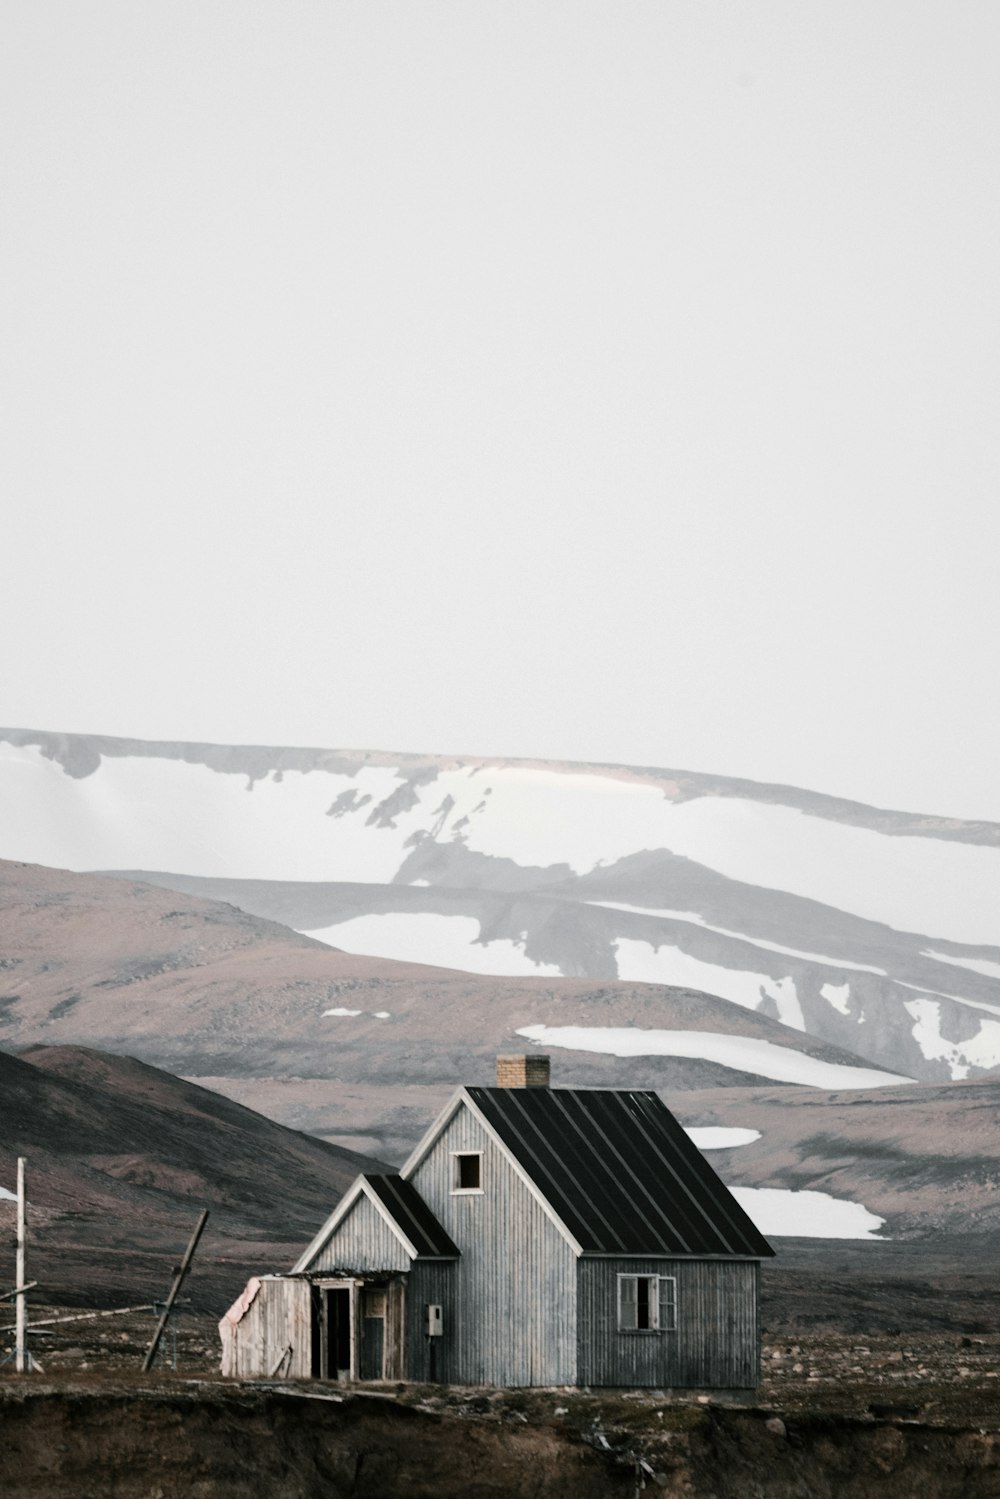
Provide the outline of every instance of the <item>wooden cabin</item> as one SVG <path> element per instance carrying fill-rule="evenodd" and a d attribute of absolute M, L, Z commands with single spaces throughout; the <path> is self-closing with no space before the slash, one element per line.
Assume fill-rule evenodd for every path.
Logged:
<path fill-rule="evenodd" d="M 232 1376 L 425 1381 L 494 1386 L 606 1386 L 748 1390 L 759 1380 L 759 1266 L 773 1251 L 656 1093 L 551 1088 L 546 1056 L 499 1058 L 497 1087 L 461 1087 L 398 1174 L 360 1176 L 288 1274 L 254 1279 L 222 1322 L 223 1372 Z"/>

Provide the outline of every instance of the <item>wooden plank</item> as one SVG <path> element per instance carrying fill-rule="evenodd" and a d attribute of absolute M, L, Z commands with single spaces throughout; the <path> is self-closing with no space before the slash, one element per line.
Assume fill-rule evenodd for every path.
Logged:
<path fill-rule="evenodd" d="M 759 1379 L 759 1335 L 758 1331 L 759 1265 L 752 1261 L 703 1261 L 629 1258 L 617 1259 L 581 1259 L 578 1269 L 579 1295 L 579 1381 L 583 1384 L 664 1388 L 753 1388 Z M 654 1274 L 675 1277 L 677 1285 L 677 1324 L 675 1332 L 624 1333 L 618 1326 L 617 1279 L 619 1274 Z"/>

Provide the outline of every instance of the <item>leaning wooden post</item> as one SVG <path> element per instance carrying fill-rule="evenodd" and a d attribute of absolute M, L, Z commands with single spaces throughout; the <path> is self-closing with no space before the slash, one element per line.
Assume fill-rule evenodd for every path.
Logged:
<path fill-rule="evenodd" d="M 15 1312 L 15 1368 L 18 1373 L 24 1373 L 28 1363 L 27 1346 L 26 1267 L 26 1214 L 25 1157 L 17 1159 L 17 1214 L 16 1237 Z"/>
<path fill-rule="evenodd" d="M 143 1372 L 149 1372 L 181 1286 L 187 1274 L 198 1243 L 209 1216 L 209 1210 L 204 1210 L 201 1215 L 190 1241 L 181 1264 L 177 1270 L 162 1314 L 143 1364 Z"/>

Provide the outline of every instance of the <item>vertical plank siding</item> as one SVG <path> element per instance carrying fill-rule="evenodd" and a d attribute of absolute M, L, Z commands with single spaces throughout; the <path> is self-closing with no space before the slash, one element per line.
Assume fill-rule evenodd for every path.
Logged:
<path fill-rule="evenodd" d="M 578 1382 L 583 1385 L 670 1388 L 716 1388 L 751 1389 L 759 1383 L 758 1301 L 759 1297 L 759 1266 L 757 1262 L 584 1258 L 578 1262 Z M 618 1327 L 618 1274 L 659 1275 L 676 1277 L 676 1332 L 621 1332 Z"/>
<path fill-rule="evenodd" d="M 367 1196 L 362 1194 L 326 1244 L 308 1265 L 308 1273 L 315 1274 L 333 1271 L 404 1271 L 409 1269 L 410 1258 L 399 1239 Z"/>
<path fill-rule="evenodd" d="M 309 1282 L 297 1279 L 264 1279 L 250 1306 L 236 1325 L 224 1321 L 221 1325 L 223 1344 L 222 1374 L 234 1377 L 252 1379 L 270 1377 L 287 1351 L 281 1370 L 285 1377 L 308 1377 L 311 1372 L 311 1319 Z"/>
<path fill-rule="evenodd" d="M 414 1265 L 407 1282 L 405 1308 L 405 1344 L 406 1378 L 422 1383 L 434 1379 L 442 1383 L 458 1383 L 454 1359 L 456 1316 L 455 1289 L 456 1266 L 454 1262 L 417 1261 Z M 434 1367 L 432 1371 L 431 1340 L 426 1336 L 425 1309 L 428 1304 L 442 1305 L 444 1334 L 434 1339 Z"/>
<path fill-rule="evenodd" d="M 378 1207 L 364 1190 L 308 1266 L 307 1275 L 264 1279 L 238 1324 L 223 1322 L 223 1373 L 248 1379 L 272 1376 L 309 1377 L 313 1371 L 312 1285 L 342 1277 L 350 1283 L 355 1370 L 369 1376 L 472 1385 L 751 1389 L 759 1380 L 759 1263 L 756 1259 L 605 1256 L 595 1251 L 578 1253 L 480 1119 L 463 1102 L 408 1176 L 410 1232 L 423 1247 L 413 1260 L 384 1214 L 391 1209 L 383 1196 Z M 619 1328 L 619 1275 L 672 1277 L 676 1283 L 676 1328 L 642 1329 L 633 1293 L 632 1331 Z M 455 1191 L 455 1152 L 481 1153 L 480 1190 Z M 428 1304 L 442 1306 L 443 1335 L 430 1340 L 425 1329 Z M 436 1244 L 460 1251 L 457 1259 L 436 1259 L 427 1249 Z M 437 1220 L 435 1240 L 419 1227 L 427 1208 Z M 317 1290 L 321 1339 L 327 1303 Z M 660 1300 L 665 1321 L 671 1300 Z"/>
<path fill-rule="evenodd" d="M 428 1155 L 409 1178 L 460 1249 L 462 1257 L 447 1268 L 453 1284 L 453 1311 L 446 1321 L 439 1356 L 446 1361 L 450 1379 L 456 1383 L 516 1386 L 576 1383 L 577 1339 L 575 1253 L 479 1122 L 463 1107 L 452 1119 Z M 452 1151 L 482 1151 L 482 1193 L 452 1194 Z M 435 1301 L 444 1297 L 412 1295 L 411 1301 Z"/>

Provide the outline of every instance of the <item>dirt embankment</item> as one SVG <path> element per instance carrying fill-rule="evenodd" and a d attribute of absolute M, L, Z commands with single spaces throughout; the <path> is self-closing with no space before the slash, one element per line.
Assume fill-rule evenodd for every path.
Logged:
<path fill-rule="evenodd" d="M 770 1410 L 683 1405 L 663 1407 L 653 1429 L 638 1430 L 617 1396 L 622 1422 L 586 1423 L 551 1396 L 546 1420 L 484 1397 L 482 1411 L 449 1412 L 361 1393 L 337 1400 L 300 1391 L 236 1387 L 204 1382 L 133 1390 L 7 1384 L 0 1401 L 0 1490 L 7 1499 L 191 1499 L 425 1499 L 632 1499 L 643 1492 L 695 1499 L 913 1499 L 992 1499 L 1000 1494 L 1000 1433 L 894 1419 L 874 1420 L 807 1412 L 783 1419 Z"/>

